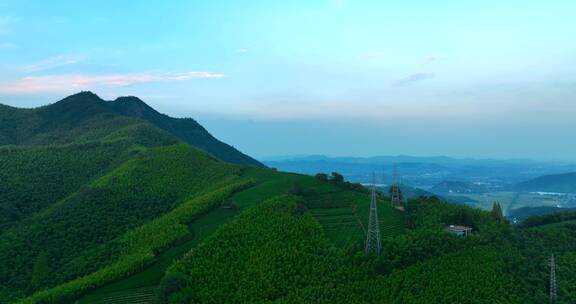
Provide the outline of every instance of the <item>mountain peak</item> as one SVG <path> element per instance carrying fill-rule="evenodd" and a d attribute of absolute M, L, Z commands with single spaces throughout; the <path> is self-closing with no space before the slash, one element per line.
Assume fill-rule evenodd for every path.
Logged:
<path fill-rule="evenodd" d="M 102 101 L 102 100 L 99 96 L 94 93 L 90 91 L 81 91 L 81 92 L 71 95 L 65 98 L 58 102 L 57 103 L 61 102 L 80 101 L 92 101 L 96 100 L 98 101 Z"/>
<path fill-rule="evenodd" d="M 122 96 L 109 103 L 114 109 L 122 114 L 137 117 L 143 117 L 151 114 L 156 115 L 160 114 L 155 110 L 139 98 L 135 96 Z"/>

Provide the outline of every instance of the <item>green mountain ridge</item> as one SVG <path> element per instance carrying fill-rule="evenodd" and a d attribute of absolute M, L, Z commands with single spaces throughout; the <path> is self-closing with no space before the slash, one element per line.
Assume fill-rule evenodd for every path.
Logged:
<path fill-rule="evenodd" d="M 250 165 L 264 167 L 261 163 L 213 137 L 208 131 L 191 118 L 172 118 L 156 111 L 136 97 L 120 97 L 113 101 L 104 101 L 96 95 L 90 92 L 82 92 L 63 99 L 53 104 L 33 109 L 21 109 L 0 105 L 0 119 L 3 123 L 0 127 L 0 145 L 10 145 L 61 144 L 82 141 L 99 140 L 116 128 L 139 124 L 145 121 L 167 132 L 177 138 L 207 152 L 224 161 L 244 165 Z"/>
<path fill-rule="evenodd" d="M 424 197 L 412 196 L 401 210 L 391 206 L 385 190 L 375 195 L 382 248 L 380 255 L 364 252 L 371 198 L 368 189 L 333 176 L 318 177 L 280 172 L 258 166 L 246 160 L 236 164 L 222 160 L 231 150 L 218 156 L 188 142 L 183 137 L 210 140 L 204 129 L 191 119 L 176 120 L 157 112 L 133 96 L 105 102 L 92 93 L 84 92 L 37 109 L 0 108 L 0 303 L 383 303 L 542 303 L 547 301 L 547 260 L 552 252 L 557 258 L 559 303 L 575 303 L 576 227 L 571 216 L 554 215 L 531 221 L 531 226 L 514 226 L 489 212 L 449 203 L 428 195 Z M 472 227 L 472 235 L 458 238 L 445 231 L 448 224 Z M 190 132 L 181 131 L 195 125 Z"/>

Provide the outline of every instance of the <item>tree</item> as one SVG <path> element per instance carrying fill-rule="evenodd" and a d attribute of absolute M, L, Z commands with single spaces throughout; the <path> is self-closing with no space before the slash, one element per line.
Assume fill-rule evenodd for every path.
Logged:
<path fill-rule="evenodd" d="M 32 274 L 31 281 L 31 285 L 30 285 L 33 290 L 37 290 L 41 288 L 44 284 L 49 272 L 49 268 L 48 259 L 47 255 L 43 252 L 37 256 L 34 264 Z"/>
<path fill-rule="evenodd" d="M 319 173 L 315 175 L 315 178 L 322 181 L 328 181 L 328 175 L 324 173 Z"/>
<path fill-rule="evenodd" d="M 499 202 L 494 202 L 493 205 L 491 213 L 492 217 L 497 220 L 504 220 L 504 218 L 501 206 Z"/>
<path fill-rule="evenodd" d="M 170 295 L 176 292 L 186 288 L 188 286 L 187 277 L 184 273 L 176 272 L 174 273 L 170 273 L 165 276 L 162 280 L 158 289 L 157 294 L 157 298 L 160 303 L 165 303 L 169 301 Z"/>
<path fill-rule="evenodd" d="M 289 189 L 288 194 L 295 195 L 299 196 L 304 194 L 304 190 L 299 184 L 295 184 L 292 186 L 293 187 Z"/>
<path fill-rule="evenodd" d="M 342 183 L 344 182 L 344 178 L 341 174 L 336 172 L 332 172 L 331 177 L 331 181 L 337 183 Z"/>

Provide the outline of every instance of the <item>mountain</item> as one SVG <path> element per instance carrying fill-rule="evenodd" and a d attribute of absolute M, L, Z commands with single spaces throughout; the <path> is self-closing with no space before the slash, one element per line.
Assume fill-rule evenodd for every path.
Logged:
<path fill-rule="evenodd" d="M 541 192 L 569 193 L 576 193 L 576 172 L 571 173 L 548 175 L 542 176 L 537 178 L 520 183 L 515 186 L 518 191 Z"/>
<path fill-rule="evenodd" d="M 237 164 L 257 166 L 262 167 L 261 163 L 237 150 L 231 146 L 218 140 L 211 135 L 207 130 L 194 120 L 190 118 L 173 118 L 158 112 L 150 107 L 137 97 L 129 96 L 131 97 L 120 97 L 108 104 L 118 113 L 125 116 L 141 118 L 170 133 L 182 140 L 209 153 L 222 160 Z"/>
<path fill-rule="evenodd" d="M 547 260 L 552 252 L 563 275 L 557 284 L 564 303 L 576 303 L 575 283 L 576 239 L 574 216 L 555 215 L 531 222 L 530 226 L 514 226 L 486 211 L 448 203 L 431 196 L 410 198 L 404 208 L 394 208 L 385 193 L 374 193 L 337 175 L 317 177 L 225 162 L 181 139 L 171 122 L 135 99 L 107 102 L 90 93 L 82 93 L 45 107 L 29 110 L 1 107 L 0 112 L 0 297 L 0 303 L 140 303 L 147 304 L 180 303 L 542 303 L 547 300 Z M 380 227 L 380 240 L 366 252 L 366 234 L 368 227 Z M 458 237 L 446 232 L 447 225 L 463 225 L 473 229 L 470 237 Z M 410 190 L 404 186 L 405 196 L 416 196 Z M 372 198 L 378 209 L 371 209 Z"/>
<path fill-rule="evenodd" d="M 370 182 L 371 174 L 375 171 L 384 171 L 390 179 L 395 167 L 404 183 L 424 188 L 428 188 L 447 180 L 456 180 L 465 182 L 482 183 L 488 188 L 495 191 L 508 190 L 517 183 L 543 175 L 561 173 L 576 169 L 576 165 L 568 163 L 556 162 L 546 162 L 527 160 L 513 160 L 471 159 L 467 158 L 461 159 L 442 156 L 435 157 L 397 156 L 351 157 L 331 157 L 320 155 L 311 156 L 275 157 L 264 160 L 265 165 L 284 171 L 315 175 L 320 172 L 329 173 L 335 171 L 340 173 L 352 181 L 364 183 Z"/>
<path fill-rule="evenodd" d="M 148 122 L 172 135 L 175 139 L 179 139 L 205 151 L 224 161 L 237 164 L 263 167 L 261 163 L 213 137 L 208 131 L 191 118 L 173 118 L 158 112 L 136 97 L 121 97 L 113 101 L 104 101 L 96 95 L 90 92 L 81 92 L 50 105 L 34 109 L 21 109 L 0 105 L 0 119 L 3 123 L 0 127 L 0 145 L 16 144 L 14 145 L 58 144 L 92 140 L 102 138 L 118 131 L 118 128 L 141 128 L 144 121 Z"/>
<path fill-rule="evenodd" d="M 429 189 L 430 192 L 435 193 L 440 195 L 449 194 L 457 194 L 483 193 L 487 192 L 487 189 L 480 185 L 468 182 L 454 181 L 444 181 Z"/>

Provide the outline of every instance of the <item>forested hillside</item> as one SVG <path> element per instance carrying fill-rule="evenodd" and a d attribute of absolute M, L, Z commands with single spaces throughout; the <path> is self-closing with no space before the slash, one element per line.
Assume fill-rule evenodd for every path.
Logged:
<path fill-rule="evenodd" d="M 105 142 L 98 142 L 78 144 L 43 146 L 0 146 L 0 204 L 0 231 L 10 224 L 25 218 L 74 192 L 94 178 L 105 173 L 130 157 L 130 147 L 132 143 L 128 141 Z"/>
<path fill-rule="evenodd" d="M 177 136 L 143 119 L 120 114 L 110 106 L 115 102 L 106 102 L 88 91 L 68 97 L 54 104 L 36 109 L 18 109 L 0 106 L 0 275 L 0 303 L 9 302 L 44 289 L 59 286 L 55 292 L 39 292 L 40 296 L 57 303 L 66 302 L 85 290 L 117 279 L 135 271 L 152 262 L 157 252 L 189 235 L 187 223 L 195 217 L 216 207 L 231 193 L 250 185 L 250 179 L 241 178 L 242 167 L 220 161 L 213 156 L 185 143 Z M 205 131 L 196 134 L 212 140 L 212 149 L 218 149 L 218 142 Z M 241 153 L 222 143 L 229 155 Z M 161 221 L 160 217 L 178 213 Z"/>
<path fill-rule="evenodd" d="M 21 109 L 0 105 L 0 145 L 14 144 L 19 145 L 47 145 L 98 140 L 123 128 L 136 128 L 144 122 L 148 123 L 183 141 L 203 150 L 224 161 L 244 165 L 264 166 L 257 161 L 215 138 L 194 120 L 189 118 L 177 119 L 159 113 L 135 97 L 121 97 L 113 101 L 104 101 L 96 95 L 90 92 L 81 92 L 49 105 L 33 109 Z"/>
<path fill-rule="evenodd" d="M 173 134 L 182 140 L 192 145 L 210 153 L 216 157 L 225 161 L 238 164 L 258 166 L 263 167 L 261 163 L 237 150 L 231 146 L 216 139 L 203 127 L 194 120 L 190 118 L 173 118 L 158 112 L 144 103 L 143 101 L 136 97 L 121 97 L 108 103 L 117 113 L 128 116 L 141 118 L 170 133 Z"/>
<path fill-rule="evenodd" d="M 253 302 L 276 303 L 545 303 L 548 297 L 549 257 L 555 253 L 558 269 L 559 303 L 573 303 L 576 299 L 573 287 L 574 239 L 576 228 L 570 221 L 533 228 L 513 228 L 500 217 L 480 210 L 444 203 L 435 199 L 423 199 L 411 201 L 411 208 L 407 210 L 409 231 L 385 237 L 382 256 L 364 256 L 360 242 L 357 247 L 337 248 L 327 237 L 326 230 L 305 207 L 308 202 L 306 197 L 279 196 L 241 214 L 237 219 L 221 228 L 201 246 L 173 265 L 166 273 L 159 290 L 159 302 L 166 303 L 241 303 Z M 444 226 L 448 223 L 458 223 L 472 226 L 475 232 L 470 238 L 459 238 L 447 233 Z"/>
<path fill-rule="evenodd" d="M 370 192 L 361 185 L 348 182 L 338 173 L 311 176 L 284 173 L 256 166 L 232 164 L 193 146 L 182 138 L 194 133 L 178 133 L 176 125 L 181 123 L 157 113 L 133 97 L 113 102 L 115 109 L 91 93 L 81 93 L 44 108 L 25 110 L 3 107 L 0 111 L 0 212 L 0 303 L 449 303 L 542 303 L 548 301 L 549 257 L 555 254 L 558 273 L 558 303 L 575 303 L 576 216 L 571 213 L 530 218 L 517 227 L 508 223 L 497 204 L 492 212 L 451 204 L 430 196 L 410 199 L 402 209 L 391 206 L 386 189 L 376 196 L 382 239 L 381 255 L 365 254 L 364 249 L 370 204 Z M 473 229 L 469 237 L 458 237 L 446 231 L 448 225 L 462 225 Z"/>

